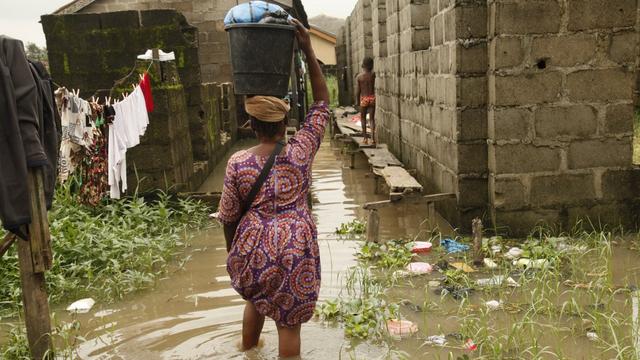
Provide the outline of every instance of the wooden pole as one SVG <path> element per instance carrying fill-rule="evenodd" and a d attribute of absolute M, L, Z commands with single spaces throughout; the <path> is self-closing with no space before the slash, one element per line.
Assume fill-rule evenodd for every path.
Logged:
<path fill-rule="evenodd" d="M 28 177 L 32 222 L 29 226 L 29 241 L 18 239 L 18 252 L 20 273 L 22 285 L 22 292 L 28 341 L 33 359 L 53 358 L 51 351 L 52 347 L 51 336 L 51 323 L 44 271 L 51 268 L 52 262 L 49 227 L 47 216 L 42 169 L 37 169 L 30 169 Z"/>
<path fill-rule="evenodd" d="M 380 218 L 377 210 L 369 210 L 368 214 L 367 225 L 367 230 L 366 237 L 367 241 L 378 243 L 379 241 L 379 232 Z"/>
<path fill-rule="evenodd" d="M 479 218 L 475 218 L 472 223 L 473 242 L 474 250 L 474 265 L 478 266 L 482 265 L 484 261 L 484 255 L 482 251 L 482 244 L 483 226 L 482 222 Z"/>

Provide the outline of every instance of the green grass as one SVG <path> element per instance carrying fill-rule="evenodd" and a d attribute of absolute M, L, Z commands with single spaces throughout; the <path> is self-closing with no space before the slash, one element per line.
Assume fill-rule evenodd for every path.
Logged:
<path fill-rule="evenodd" d="M 68 187 L 57 191 L 53 208 L 49 213 L 54 258 L 53 267 L 47 274 L 47 288 L 51 304 L 56 304 L 89 296 L 101 302 L 112 302 L 136 291 L 152 287 L 157 280 L 166 274 L 171 260 L 183 250 L 190 228 L 204 226 L 208 210 L 203 204 L 188 200 L 171 201 L 167 195 L 162 195 L 155 202 L 147 202 L 138 197 L 113 202 L 93 208 L 80 205 Z M 0 260 L 0 319 L 19 315 L 21 308 L 21 295 L 16 246 Z"/>
<path fill-rule="evenodd" d="M 334 108 L 338 107 L 339 103 L 339 94 L 338 81 L 336 76 L 332 75 L 325 75 L 325 78 L 329 92 L 330 98 L 330 107 Z M 311 84 L 309 80 L 307 80 L 307 104 L 313 104 L 313 96 L 312 91 Z"/>
<path fill-rule="evenodd" d="M 640 165 L 640 113 L 637 113 L 635 123 L 634 146 L 633 163 L 639 165 Z"/>

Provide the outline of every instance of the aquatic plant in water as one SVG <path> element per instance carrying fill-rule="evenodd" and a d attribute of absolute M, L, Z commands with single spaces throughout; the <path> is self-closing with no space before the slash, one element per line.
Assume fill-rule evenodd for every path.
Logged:
<path fill-rule="evenodd" d="M 366 223 L 359 220 L 355 218 L 353 221 L 346 223 L 341 224 L 339 228 L 336 228 L 336 234 L 341 235 L 363 235 L 366 231 Z"/>

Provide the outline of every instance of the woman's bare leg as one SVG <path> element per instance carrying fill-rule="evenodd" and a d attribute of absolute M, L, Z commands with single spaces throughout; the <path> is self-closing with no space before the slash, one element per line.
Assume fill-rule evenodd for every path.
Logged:
<path fill-rule="evenodd" d="M 279 337 L 279 354 L 280 358 L 287 358 L 296 357 L 300 355 L 301 344 L 301 340 L 300 335 L 301 325 L 297 325 L 296 327 L 290 328 L 278 326 L 277 328 Z"/>
<path fill-rule="evenodd" d="M 243 350 L 250 350 L 258 345 L 260 336 L 262 331 L 265 319 L 263 315 L 259 314 L 252 302 L 247 301 L 245 306 L 243 320 L 242 336 Z"/>

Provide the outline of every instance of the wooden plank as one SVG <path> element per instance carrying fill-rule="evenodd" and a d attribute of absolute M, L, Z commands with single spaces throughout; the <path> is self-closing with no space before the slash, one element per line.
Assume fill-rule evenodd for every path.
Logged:
<path fill-rule="evenodd" d="M 8 233 L 5 237 L 0 245 L 0 258 L 9 250 L 14 243 L 16 239 L 16 235 L 12 234 L 13 233 Z"/>
<path fill-rule="evenodd" d="M 364 137 L 360 136 L 352 136 L 353 141 L 357 144 L 360 149 L 369 148 L 374 148 L 377 146 L 370 142 L 367 144 L 364 143 Z"/>
<path fill-rule="evenodd" d="M 452 193 L 443 193 L 439 194 L 434 194 L 423 196 L 410 196 L 393 197 L 389 200 L 384 200 L 375 202 L 371 202 L 363 205 L 363 210 L 371 210 L 380 209 L 400 202 L 407 203 L 427 203 L 429 204 L 437 202 L 449 200 L 456 199 L 456 194 Z"/>
<path fill-rule="evenodd" d="M 46 203 L 44 196 L 44 186 L 42 168 L 36 168 L 29 171 L 27 180 L 30 194 L 31 220 L 29 227 L 29 241 L 31 249 L 33 268 L 34 273 L 43 273 L 52 267 L 52 253 L 50 243 L 50 235 L 47 212 Z"/>
<path fill-rule="evenodd" d="M 51 331 L 51 323 L 49 312 L 48 297 L 46 291 L 45 273 L 37 273 L 33 272 L 32 253 L 30 242 L 22 240 L 18 240 L 18 250 L 19 264 L 22 287 L 22 297 L 24 308 L 28 342 L 31 353 L 33 359 L 43 359 L 52 346 L 50 335 Z"/>
<path fill-rule="evenodd" d="M 383 143 L 376 148 L 368 148 L 362 150 L 364 154 L 368 157 L 369 164 L 376 168 L 383 168 L 389 166 L 398 166 L 402 167 L 404 166 L 388 149 Z"/>
<path fill-rule="evenodd" d="M 419 184 L 416 179 L 412 176 L 403 168 L 394 166 L 383 168 L 381 172 L 384 179 L 390 189 L 390 192 L 399 192 L 404 193 L 408 191 L 415 192 L 421 192 L 423 189 L 422 185 Z"/>
<path fill-rule="evenodd" d="M 42 168 L 29 169 L 27 180 L 29 189 L 31 213 L 31 223 L 29 227 L 29 241 L 18 240 L 18 252 L 20 273 L 27 334 L 31 354 L 33 359 L 53 358 L 47 354 L 52 347 L 51 336 L 51 323 L 44 271 L 51 268 L 52 262 L 52 254 L 50 244 L 50 236 L 46 205 L 44 194 L 44 186 Z"/>

